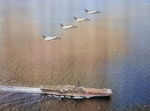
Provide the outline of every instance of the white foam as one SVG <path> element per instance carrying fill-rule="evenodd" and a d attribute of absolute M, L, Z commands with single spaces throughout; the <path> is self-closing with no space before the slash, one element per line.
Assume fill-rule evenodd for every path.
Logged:
<path fill-rule="evenodd" d="M 75 96 L 72 98 L 77 99 L 83 99 L 83 97 L 81 96 Z"/>
<path fill-rule="evenodd" d="M 39 89 L 41 88 L 35 88 L 27 87 L 23 87 L 9 86 L 0 86 L 0 90 L 3 91 L 17 92 L 22 92 L 35 93 L 40 93 L 43 92 Z"/>

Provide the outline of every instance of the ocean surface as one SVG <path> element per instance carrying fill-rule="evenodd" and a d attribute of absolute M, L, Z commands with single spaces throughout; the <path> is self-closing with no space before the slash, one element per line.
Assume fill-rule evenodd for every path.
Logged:
<path fill-rule="evenodd" d="M 150 13 L 150 3 L 146 0 L 81 0 L 54 0 L 31 0 L 33 1 L 25 0 L 0 0 L 0 111 L 99 111 L 150 111 Z M 105 98 L 96 98 L 76 100 L 72 99 L 61 99 L 40 94 L 35 93 L 41 86 L 45 87 L 55 85 L 76 85 L 79 80 L 84 87 L 101 88 L 111 88 L 113 93 L 111 99 Z M 42 35 L 57 36 L 61 38 L 60 40 L 48 41 L 43 41 Z M 67 25 L 75 25 L 79 28 L 65 30 L 61 28 L 60 23 Z M 90 21 L 78 22 L 74 20 L 73 15 L 80 18 L 85 17 L 90 19 Z M 100 14 L 87 15 L 84 9 L 87 9 L 91 11 L 97 10 L 101 12 Z"/>

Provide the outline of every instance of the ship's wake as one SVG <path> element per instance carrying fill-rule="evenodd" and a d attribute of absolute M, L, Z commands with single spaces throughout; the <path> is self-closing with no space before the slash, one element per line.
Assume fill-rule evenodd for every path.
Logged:
<path fill-rule="evenodd" d="M 39 89 L 41 88 L 34 88 L 28 87 L 24 87 L 10 86 L 0 86 L 0 91 L 11 92 L 19 92 L 32 93 L 40 93 L 43 92 Z"/>

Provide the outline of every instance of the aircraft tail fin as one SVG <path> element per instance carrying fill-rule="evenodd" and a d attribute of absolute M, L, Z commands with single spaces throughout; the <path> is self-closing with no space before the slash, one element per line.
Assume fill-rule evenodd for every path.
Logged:
<path fill-rule="evenodd" d="M 42 35 L 44 39 L 46 36 Z"/>
<path fill-rule="evenodd" d="M 76 20 L 78 18 L 74 16 L 72 17 Z"/>
<path fill-rule="evenodd" d="M 65 26 L 64 25 L 60 23 L 61 27 Z"/>
<path fill-rule="evenodd" d="M 90 12 L 86 9 L 85 10 L 86 12 Z"/>

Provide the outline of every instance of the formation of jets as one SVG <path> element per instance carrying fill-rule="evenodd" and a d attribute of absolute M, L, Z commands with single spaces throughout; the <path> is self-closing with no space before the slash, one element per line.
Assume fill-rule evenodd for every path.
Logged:
<path fill-rule="evenodd" d="M 52 41 L 57 39 L 61 39 L 61 38 L 54 36 L 55 37 L 47 36 L 42 35 L 43 37 L 43 41 Z M 64 29 L 77 28 L 77 26 L 73 25 L 64 25 L 60 23 L 60 26 Z M 86 21 L 90 21 L 90 19 L 86 18 L 78 18 L 74 16 L 72 17 L 76 20 L 74 21 L 81 22 Z M 85 10 L 87 14 L 91 14 L 102 13 L 99 11 L 90 11 L 86 9 Z"/>

